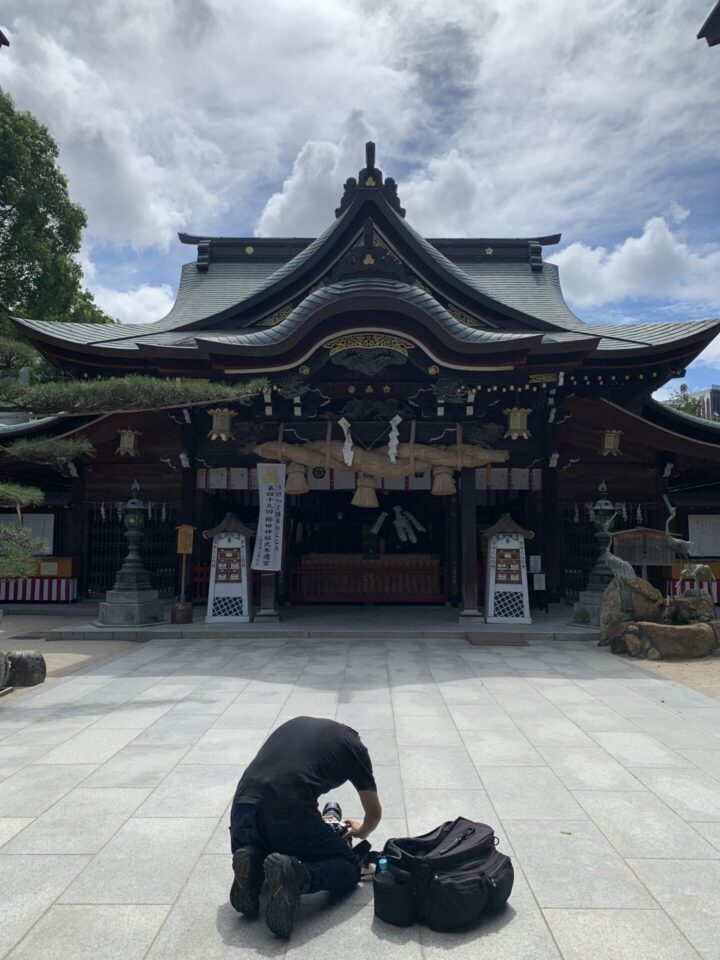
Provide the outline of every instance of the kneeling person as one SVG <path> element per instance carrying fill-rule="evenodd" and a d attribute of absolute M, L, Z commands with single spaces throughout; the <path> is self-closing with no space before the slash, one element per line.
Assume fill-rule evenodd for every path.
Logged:
<path fill-rule="evenodd" d="M 368 752 L 357 732 L 333 720 L 299 716 L 282 725 L 270 735 L 244 773 L 238 785 L 231 810 L 231 839 L 234 879 L 229 898 L 234 908 L 248 917 L 258 917 L 261 893 L 266 902 L 266 921 L 273 934 L 289 937 L 301 894 L 322 891 L 347 892 L 360 880 L 360 866 L 348 843 L 323 820 L 318 807 L 318 798 L 348 781 L 357 789 L 365 814 L 363 822 L 350 821 L 349 836 L 365 839 L 380 822 L 382 812 Z"/>

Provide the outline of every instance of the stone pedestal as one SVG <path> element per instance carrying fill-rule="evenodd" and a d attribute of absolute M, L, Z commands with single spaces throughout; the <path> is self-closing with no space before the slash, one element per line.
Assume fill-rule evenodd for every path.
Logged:
<path fill-rule="evenodd" d="M 276 573 L 261 573 L 260 608 L 255 614 L 253 621 L 278 622 L 282 619 L 277 605 Z"/>
<path fill-rule="evenodd" d="M 157 590 L 150 589 L 140 590 L 122 590 L 114 589 L 106 592 L 106 600 L 99 604 L 99 620 L 104 625 L 129 625 L 136 626 L 165 622 L 164 609 L 165 605 L 163 601 L 159 599 Z"/>

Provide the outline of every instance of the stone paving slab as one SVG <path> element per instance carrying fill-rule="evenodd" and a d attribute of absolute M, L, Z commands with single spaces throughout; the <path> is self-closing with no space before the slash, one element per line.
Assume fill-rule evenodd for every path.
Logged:
<path fill-rule="evenodd" d="M 458 636 L 388 638 L 379 630 L 366 638 L 195 636 L 191 640 L 160 638 L 0 705 L 0 875 L 3 892 L 0 958 L 120 957 L 182 960 L 257 957 L 364 958 L 379 952 L 401 958 L 472 958 L 476 960 L 720 960 L 720 704 L 579 640 L 532 640 L 528 647 L 470 647 Z M 361 732 L 371 752 L 386 815 L 373 840 L 429 830 L 445 819 L 463 815 L 493 824 L 516 869 L 516 883 L 507 911 L 473 931 L 447 937 L 418 927 L 400 931 L 374 920 L 369 884 L 333 907 L 320 895 L 306 899 L 289 945 L 272 939 L 262 922 L 246 923 L 226 902 L 231 877 L 227 820 L 234 785 L 262 740 L 280 723 L 302 713 L 339 719 Z M 361 813 L 356 792 L 348 784 L 334 792 L 349 816 Z"/>

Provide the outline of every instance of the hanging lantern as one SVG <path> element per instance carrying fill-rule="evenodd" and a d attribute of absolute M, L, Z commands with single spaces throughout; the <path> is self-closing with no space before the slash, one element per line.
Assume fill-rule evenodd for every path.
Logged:
<path fill-rule="evenodd" d="M 215 440 L 219 439 L 225 442 L 233 438 L 231 427 L 231 421 L 237 412 L 228 408 L 216 408 L 208 411 L 212 418 L 212 427 L 208 435 L 211 440 Z"/>
<path fill-rule="evenodd" d="M 439 465 L 432 468 L 432 483 L 431 494 L 435 496 L 449 496 L 454 495 L 457 491 L 456 484 L 453 475 L 453 468 L 449 466 Z"/>
<path fill-rule="evenodd" d="M 305 466 L 298 463 L 292 462 L 288 465 L 285 492 L 288 495 L 302 495 L 308 493 L 308 486 L 305 469 Z"/>
<path fill-rule="evenodd" d="M 623 431 L 615 429 L 606 429 L 603 434 L 603 447 L 600 452 L 604 457 L 609 455 L 616 456 L 623 455 L 620 446 L 620 438 Z"/>
<path fill-rule="evenodd" d="M 137 438 L 143 434 L 141 432 L 131 429 L 121 429 L 117 431 L 119 435 L 119 446 L 115 452 L 121 456 L 137 457 L 139 453 L 137 442 Z"/>
<path fill-rule="evenodd" d="M 531 435 L 528 429 L 527 422 L 527 418 L 532 409 L 527 408 L 512 407 L 514 408 L 504 410 L 503 413 L 508 419 L 508 426 L 503 439 L 509 438 L 513 440 L 521 439 L 529 439 Z"/>
<path fill-rule="evenodd" d="M 364 475 L 360 474 L 357 479 L 356 491 L 351 502 L 354 506 L 369 508 L 378 508 L 379 504 L 376 492 L 376 481 L 374 477 Z"/>

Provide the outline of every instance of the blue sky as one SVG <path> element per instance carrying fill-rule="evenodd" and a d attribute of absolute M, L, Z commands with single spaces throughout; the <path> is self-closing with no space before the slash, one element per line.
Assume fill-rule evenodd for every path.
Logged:
<path fill-rule="evenodd" d="M 553 252 L 569 302 L 584 320 L 606 322 L 689 319 L 720 315 L 720 264 L 717 129 L 720 52 L 694 38 L 708 11 L 709 0 L 607 0 L 602 4 L 565 0 L 339 0 L 268 0 L 253 5 L 230 0 L 152 0 L 25 0 L 2 26 L 12 43 L 0 53 L 0 84 L 45 123 L 57 139 L 72 195 L 87 208 L 89 220 L 82 255 L 86 281 L 103 307 L 127 323 L 160 319 L 172 302 L 181 263 L 193 255 L 175 239 L 178 230 L 221 234 L 314 235 L 331 221 L 343 180 L 362 166 L 363 144 L 370 136 L 378 142 L 378 164 L 397 179 L 410 222 L 428 236 L 534 235 L 562 231 L 563 243 Z M 690 369 L 687 379 L 693 387 L 720 381 L 720 343 L 715 344 Z"/>

